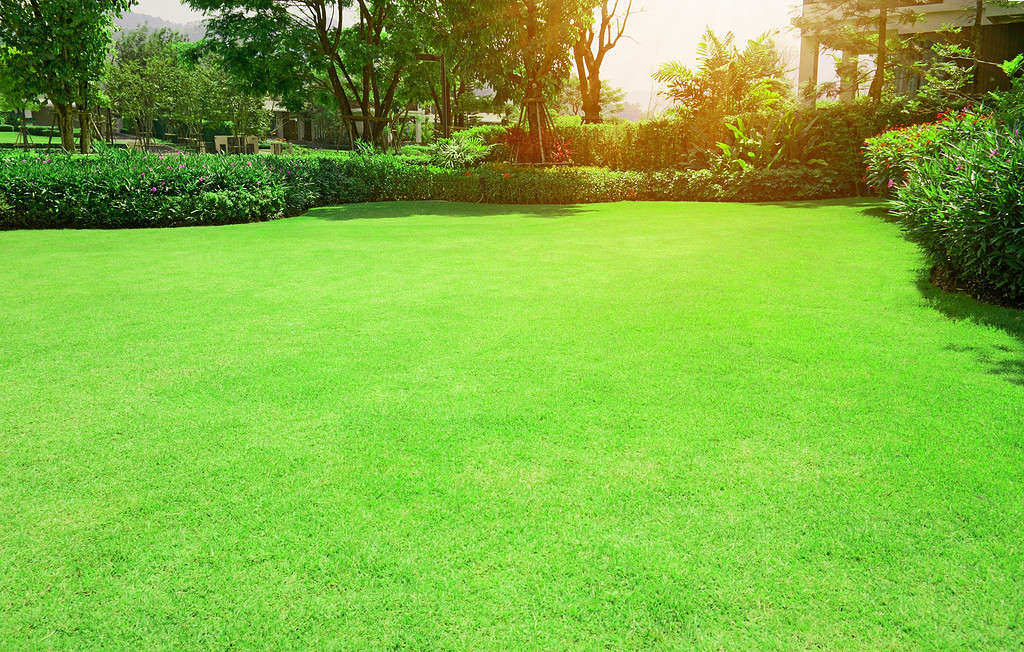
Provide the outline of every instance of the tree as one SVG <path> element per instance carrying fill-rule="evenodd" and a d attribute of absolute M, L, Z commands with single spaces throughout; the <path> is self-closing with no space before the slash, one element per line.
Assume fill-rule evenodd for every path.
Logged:
<path fill-rule="evenodd" d="M 697 47 L 698 66 L 692 70 L 676 60 L 662 64 L 652 78 L 668 87 L 661 93 L 674 105 L 670 111 L 688 122 L 697 147 L 709 149 L 723 137 L 726 119 L 736 115 L 780 110 L 779 105 L 792 100 L 792 92 L 783 58 L 770 33 L 748 41 L 741 51 L 736 45 L 734 36 L 730 31 L 721 37 L 708 28 Z"/>
<path fill-rule="evenodd" d="M 222 59 L 229 72 L 248 83 L 247 92 L 296 97 L 309 94 L 316 86 L 330 92 L 344 121 L 350 128 L 357 123 L 362 127 L 359 136 L 364 140 L 380 144 L 384 137 L 403 73 L 411 66 L 422 46 L 414 27 L 417 15 L 428 0 L 205 0 L 187 0 L 191 7 L 214 13 L 208 24 L 209 45 Z M 348 7 L 355 14 L 351 25 L 346 25 Z"/>
<path fill-rule="evenodd" d="M 757 110 L 788 95 L 790 91 L 784 61 L 770 32 L 749 41 L 741 51 L 735 44 L 735 36 L 731 31 L 720 37 L 708 28 L 697 48 L 698 67 L 693 70 L 678 61 L 663 63 L 653 75 L 654 80 L 667 85 L 664 95 L 677 106 L 692 113 L 722 117 Z"/>
<path fill-rule="evenodd" d="M 502 0 L 491 5 L 486 13 L 491 28 L 482 63 L 485 77 L 496 93 L 498 103 L 511 98 L 522 107 L 528 122 L 528 137 L 519 149 L 524 158 L 545 158 L 543 153 L 550 144 L 546 138 L 544 110 L 546 100 L 554 97 L 562 80 L 569 76 L 572 46 L 577 41 L 579 28 L 592 22 L 593 0 Z"/>
<path fill-rule="evenodd" d="M 502 24 L 502 17 L 505 10 L 503 0 L 433 0 L 425 5 L 415 29 L 420 34 L 425 53 L 443 56 L 447 74 L 450 112 L 448 126 L 464 127 L 468 125 L 468 114 L 474 111 L 500 111 L 505 99 L 484 91 L 490 82 L 487 72 L 491 44 L 502 37 L 496 31 Z M 444 101 L 438 63 L 424 62 L 411 69 L 404 84 L 408 89 L 407 97 L 414 101 L 429 101 L 435 106 L 437 114 L 442 117 Z"/>
<path fill-rule="evenodd" d="M 580 115 L 583 111 L 583 100 L 580 94 L 580 85 L 572 80 L 566 80 L 555 101 L 555 107 L 559 113 L 566 115 Z M 623 89 L 611 86 L 606 80 L 601 80 L 600 104 L 603 120 L 605 116 L 613 116 L 625 110 L 625 100 L 626 94 Z"/>
<path fill-rule="evenodd" d="M 152 31 L 146 25 L 121 34 L 114 44 L 114 55 L 105 77 L 104 88 L 113 108 L 133 124 L 137 140 L 145 149 L 151 145 L 153 123 L 157 119 L 168 115 L 184 101 L 181 94 L 188 77 L 180 68 L 177 47 L 185 44 L 185 37 L 168 29 Z"/>
<path fill-rule="evenodd" d="M 600 123 L 602 119 L 601 105 L 602 83 L 600 76 L 600 70 L 605 57 L 618 43 L 624 34 L 633 6 L 633 0 L 628 0 L 623 13 L 619 16 L 620 0 L 600 0 L 600 4 L 595 8 L 598 13 L 593 22 L 577 26 L 577 39 L 573 46 L 573 51 L 579 82 L 579 88 L 584 116 L 583 123 Z"/>
<path fill-rule="evenodd" d="M 982 99 L 994 73 L 997 77 L 1005 74 L 1002 60 L 990 61 L 985 58 L 984 19 L 989 6 L 1012 6 L 1004 0 L 977 0 L 973 5 L 964 8 L 964 22 L 972 29 L 971 39 L 963 35 L 964 27 L 949 25 L 945 26 L 936 33 L 942 37 L 936 40 L 932 34 L 925 40 L 912 39 L 909 46 L 917 49 L 907 70 L 922 81 L 917 96 L 928 103 L 945 107 L 967 104 Z"/>
<path fill-rule="evenodd" d="M 135 0 L 0 0 L 0 43 L 9 48 L 8 69 L 27 94 L 46 95 L 54 105 L 63 147 L 68 150 L 74 150 L 74 118 L 77 113 L 81 130 L 79 148 L 82 153 L 89 153 L 91 145 L 91 110 L 99 98 L 98 83 L 106 67 L 113 26 L 112 19 L 130 8 Z"/>
<path fill-rule="evenodd" d="M 225 108 L 225 99 L 229 92 L 230 83 L 226 74 L 209 56 L 194 62 L 180 56 L 172 90 L 174 99 L 170 104 L 168 118 L 180 128 L 180 132 L 197 141 L 202 140 L 204 123 L 209 122 L 217 122 L 227 120 L 227 112 Z"/>
<path fill-rule="evenodd" d="M 15 57 L 18 53 L 0 43 L 0 113 L 7 112 L 13 112 L 18 116 L 19 136 L 19 141 L 27 149 L 29 142 L 25 119 L 25 111 L 31 106 L 39 106 L 39 97 L 30 89 L 21 84 L 11 69 L 10 62 L 11 57 Z"/>
<path fill-rule="evenodd" d="M 151 30 L 148 25 L 143 25 L 134 29 L 121 32 L 114 42 L 114 51 L 116 59 L 123 62 L 130 61 L 144 63 L 155 57 L 170 55 L 176 53 L 175 48 L 189 43 L 187 38 L 179 32 L 165 28 Z"/>
<path fill-rule="evenodd" d="M 148 59 L 118 59 L 110 66 L 105 85 L 112 107 L 133 124 L 137 139 L 144 148 L 148 148 L 152 137 L 153 124 L 158 115 L 167 113 L 175 100 L 178 71 L 171 53 L 167 51 L 151 55 Z"/>

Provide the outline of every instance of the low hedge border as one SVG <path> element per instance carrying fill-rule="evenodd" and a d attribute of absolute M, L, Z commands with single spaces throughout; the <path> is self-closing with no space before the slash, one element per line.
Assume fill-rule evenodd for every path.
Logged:
<path fill-rule="evenodd" d="M 371 201 L 414 200 L 439 200 L 512 204 L 557 204 L 636 200 L 719 201 L 771 201 L 838 197 L 838 186 L 826 170 L 815 168 L 735 171 L 683 170 L 653 172 L 613 171 L 603 168 L 517 168 L 494 164 L 463 172 L 407 163 L 388 155 L 333 157 L 297 156 L 289 157 L 143 154 L 116 151 L 91 156 L 14 154 L 0 155 L 0 201 L 10 207 L 0 218 L 0 228 L 124 228 L 236 223 L 267 220 L 301 213 L 312 207 Z"/>

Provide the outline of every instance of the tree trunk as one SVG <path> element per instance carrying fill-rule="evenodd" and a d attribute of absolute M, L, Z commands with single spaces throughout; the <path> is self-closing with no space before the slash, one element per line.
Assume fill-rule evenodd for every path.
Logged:
<path fill-rule="evenodd" d="M 75 143 L 73 129 L 73 114 L 71 105 L 53 102 L 62 148 L 71 153 L 75 150 Z"/>
<path fill-rule="evenodd" d="M 19 110 L 20 123 L 19 130 L 21 143 L 25 151 L 27 152 L 29 148 L 29 135 L 27 129 L 27 121 L 25 115 L 27 109 L 23 104 Z"/>
<path fill-rule="evenodd" d="M 878 39 L 876 61 L 876 71 L 869 90 L 869 98 L 880 102 L 884 85 L 887 65 L 887 37 L 888 7 L 884 6 L 880 9 L 878 25 Z"/>
<path fill-rule="evenodd" d="M 79 106 L 80 137 L 80 154 L 87 154 L 91 153 L 92 128 L 91 117 L 91 112 L 87 106 Z"/>
<path fill-rule="evenodd" d="M 587 97 L 589 93 L 589 86 L 586 69 L 586 64 L 584 52 L 584 45 L 580 43 L 574 44 L 574 55 L 578 79 L 579 90 L 581 102 L 585 105 Z M 573 106 L 574 114 L 579 111 Z"/>
<path fill-rule="evenodd" d="M 598 124 L 603 122 L 600 100 L 601 84 L 599 77 L 599 73 L 596 69 L 591 72 L 588 81 L 587 93 L 583 97 L 583 110 L 584 114 L 583 121 L 584 124 Z"/>
<path fill-rule="evenodd" d="M 339 109 L 342 115 L 343 132 L 347 135 L 350 147 L 354 147 L 355 143 L 354 130 L 354 120 L 352 108 L 335 66 L 332 62 L 328 67 L 328 75 L 331 87 L 331 91 L 335 98 Z M 339 142 L 341 138 L 341 134 L 339 134 Z"/>

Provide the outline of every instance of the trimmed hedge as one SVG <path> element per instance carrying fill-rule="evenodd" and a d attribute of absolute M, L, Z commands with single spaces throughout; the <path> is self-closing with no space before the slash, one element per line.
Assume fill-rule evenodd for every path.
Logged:
<path fill-rule="evenodd" d="M 815 168 L 784 168 L 769 171 L 683 170 L 650 173 L 578 167 L 524 168 L 489 164 L 468 173 L 406 163 L 391 155 L 296 157 L 194 155 L 184 156 L 110 152 L 92 156 L 15 154 L 0 158 L 0 198 L 11 208 L 0 220 L 0 228 L 110 228 L 218 224 L 265 220 L 302 213 L 310 207 L 369 201 L 412 200 L 442 200 L 499 203 L 581 203 L 627 200 L 760 201 L 837 197 L 835 180 L 828 171 Z"/>
<path fill-rule="evenodd" d="M 0 158 L 0 195 L 13 211 L 0 224 L 1 228 L 106 228 L 230 223 L 271 219 L 284 213 L 288 188 L 278 180 L 282 173 L 252 162 L 213 156 L 197 157 L 162 156 L 113 151 L 103 155 L 79 156 L 64 154 L 16 154 Z"/>
<path fill-rule="evenodd" d="M 587 125 L 561 120 L 556 123 L 556 131 L 561 138 L 568 142 L 576 165 L 606 167 L 613 170 L 650 172 L 682 168 L 701 169 L 712 166 L 720 153 L 716 147 L 707 150 L 707 143 L 723 142 L 733 144 L 733 136 L 723 122 L 715 134 L 695 133 L 691 122 L 680 118 L 665 118 L 657 120 Z M 864 164 L 863 146 L 866 139 L 892 127 L 922 122 L 934 118 L 936 109 L 894 100 L 880 104 L 863 99 L 850 103 L 830 103 L 811 108 L 800 108 L 793 111 L 794 124 L 798 125 L 796 142 L 786 142 L 786 149 L 800 151 L 803 160 L 819 159 L 823 161 L 840 187 L 836 192 L 842 195 L 864 194 L 867 189 L 863 177 Z M 506 129 L 498 126 L 476 127 L 469 131 L 482 137 L 485 143 L 493 145 L 488 161 L 503 161 L 509 158 L 508 148 L 502 145 Z M 753 129 L 763 129 L 778 117 L 777 113 L 736 116 Z"/>
<path fill-rule="evenodd" d="M 689 122 L 677 119 L 662 119 L 649 121 L 577 125 L 561 124 L 556 129 L 561 138 L 567 141 L 573 153 L 573 160 L 576 165 L 605 167 L 616 170 L 654 171 L 688 166 L 693 161 L 696 151 L 692 130 Z"/>

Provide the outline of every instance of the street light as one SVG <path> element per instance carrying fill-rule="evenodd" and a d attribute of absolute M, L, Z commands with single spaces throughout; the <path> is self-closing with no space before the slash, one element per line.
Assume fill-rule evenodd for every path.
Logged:
<path fill-rule="evenodd" d="M 445 57 L 443 53 L 439 55 L 427 53 L 420 53 L 415 56 L 418 61 L 427 61 L 440 63 L 442 92 L 443 98 L 440 106 L 442 127 L 442 137 L 447 139 L 450 135 L 449 128 L 451 107 L 450 106 L 450 96 Z"/>

